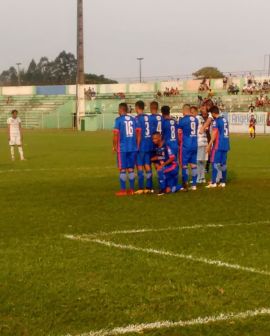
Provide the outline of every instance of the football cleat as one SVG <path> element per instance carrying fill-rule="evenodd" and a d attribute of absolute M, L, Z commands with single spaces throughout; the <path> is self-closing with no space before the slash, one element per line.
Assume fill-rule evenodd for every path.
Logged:
<path fill-rule="evenodd" d="M 211 183 L 205 187 L 205 188 L 209 189 L 218 187 L 217 186 L 217 184 L 215 183 Z"/>
<path fill-rule="evenodd" d="M 193 186 L 188 189 L 192 191 L 197 191 L 197 187 L 195 186 Z"/>
<path fill-rule="evenodd" d="M 130 196 L 133 196 L 134 195 L 134 191 L 135 190 L 131 189 L 126 193 Z"/>
<path fill-rule="evenodd" d="M 126 190 L 122 190 L 118 192 L 115 194 L 115 195 L 119 197 L 125 196 L 129 195 L 128 194 Z"/>
<path fill-rule="evenodd" d="M 144 192 L 144 194 L 153 194 L 154 192 L 154 190 L 152 189 L 145 189 Z"/>
<path fill-rule="evenodd" d="M 160 196 L 162 196 L 166 194 L 166 191 L 164 190 L 160 190 L 157 195 Z"/>
<path fill-rule="evenodd" d="M 133 193 L 136 195 L 140 195 L 144 194 L 144 190 L 140 189 L 135 192 Z"/>
<path fill-rule="evenodd" d="M 227 187 L 226 186 L 226 183 L 220 183 L 218 186 L 218 187 L 223 188 Z"/>

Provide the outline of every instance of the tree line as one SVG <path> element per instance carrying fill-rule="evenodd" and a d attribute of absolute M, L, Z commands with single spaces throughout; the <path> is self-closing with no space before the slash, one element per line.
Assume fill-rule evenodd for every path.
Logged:
<path fill-rule="evenodd" d="M 77 67 L 77 61 L 74 55 L 63 50 L 53 61 L 50 61 L 48 57 L 42 57 L 37 63 L 33 58 L 27 69 L 21 69 L 19 74 L 15 66 L 11 66 L 8 70 L 4 70 L 0 75 L 0 86 L 14 86 L 18 85 L 20 77 L 20 83 L 25 86 L 30 85 L 70 85 L 76 83 Z M 112 84 L 117 82 L 102 75 L 90 74 L 85 74 L 85 84 Z"/>

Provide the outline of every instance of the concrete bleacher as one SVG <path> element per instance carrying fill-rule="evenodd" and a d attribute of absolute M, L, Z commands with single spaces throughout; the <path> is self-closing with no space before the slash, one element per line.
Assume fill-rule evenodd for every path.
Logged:
<path fill-rule="evenodd" d="M 18 110 L 24 128 L 46 128 L 48 121 L 52 116 L 56 118 L 56 123 L 55 128 L 57 128 L 62 111 L 64 107 L 70 110 L 70 102 L 74 102 L 74 97 L 65 95 L 49 96 L 40 96 L 0 96 L 0 128 L 6 127 L 6 123 L 7 119 L 10 115 L 11 111 L 14 109 Z"/>

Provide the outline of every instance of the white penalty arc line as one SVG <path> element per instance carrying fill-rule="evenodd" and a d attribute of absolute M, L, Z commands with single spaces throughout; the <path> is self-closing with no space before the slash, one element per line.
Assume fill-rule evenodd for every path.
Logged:
<path fill-rule="evenodd" d="M 96 243 L 107 247 L 133 251 L 146 253 L 151 254 L 177 258 L 183 259 L 215 266 L 238 270 L 263 275 L 270 276 L 270 272 L 256 269 L 251 267 L 247 267 L 236 264 L 232 264 L 217 260 L 195 257 L 191 255 L 187 255 L 183 254 L 175 253 L 163 250 L 158 250 L 150 248 L 144 248 L 138 247 L 131 245 L 116 244 L 116 243 L 110 241 L 106 241 L 98 239 L 88 238 L 84 236 L 65 235 L 65 238 L 72 240 L 86 242 Z"/>
<path fill-rule="evenodd" d="M 208 228 L 221 228 L 243 226 L 253 226 L 257 225 L 270 224 L 269 220 L 265 221 L 261 221 L 246 223 L 239 223 L 217 224 L 210 224 L 202 225 L 204 224 L 199 224 L 191 226 L 174 227 L 160 228 L 147 228 L 128 230 L 123 230 L 107 232 L 102 232 L 86 235 L 86 237 L 108 236 L 112 235 L 131 234 L 147 233 L 156 232 L 177 231 L 188 230 L 192 230 Z"/>
<path fill-rule="evenodd" d="M 236 313 L 222 313 L 215 316 L 199 317 L 195 319 L 187 320 L 182 320 L 174 322 L 172 321 L 160 321 L 151 323 L 137 324 L 129 325 L 124 327 L 120 327 L 109 330 L 104 329 L 96 331 L 89 331 L 91 332 L 81 334 L 75 336 L 112 336 L 123 335 L 133 333 L 142 333 L 146 331 L 156 330 L 163 329 L 180 328 L 196 326 L 201 325 L 206 325 L 212 323 L 222 322 L 252 318 L 262 316 L 270 315 L 270 308 L 262 308 L 254 310 L 249 310 L 244 312 Z M 67 336 L 72 336 L 68 334 Z"/>

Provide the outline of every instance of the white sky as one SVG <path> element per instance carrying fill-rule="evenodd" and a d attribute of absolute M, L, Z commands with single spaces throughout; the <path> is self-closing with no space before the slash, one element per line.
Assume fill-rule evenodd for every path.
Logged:
<path fill-rule="evenodd" d="M 133 77 L 138 76 L 138 65 L 136 59 L 139 55 L 145 57 L 143 72 L 145 76 L 189 74 L 201 67 L 209 65 L 218 67 L 223 71 L 254 70 L 263 68 L 264 55 L 270 53 L 270 48 L 268 36 L 269 28 L 270 0 L 264 0 L 157 0 L 85 0 L 85 43 L 86 71 L 116 78 Z M 26 68 L 32 58 L 38 59 L 42 56 L 53 58 L 62 50 L 76 52 L 76 0 L 0 0 L 0 72 L 17 62 L 22 62 Z"/>

